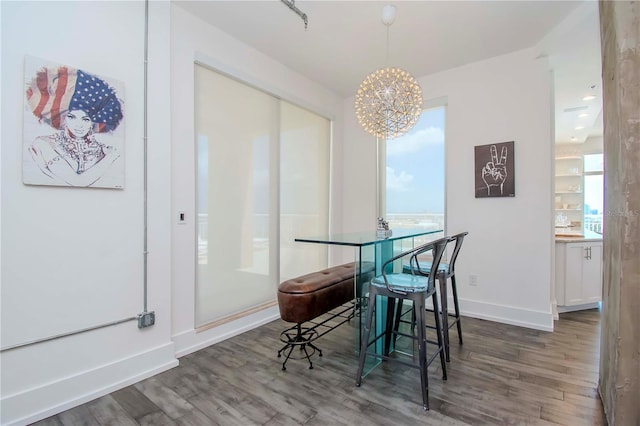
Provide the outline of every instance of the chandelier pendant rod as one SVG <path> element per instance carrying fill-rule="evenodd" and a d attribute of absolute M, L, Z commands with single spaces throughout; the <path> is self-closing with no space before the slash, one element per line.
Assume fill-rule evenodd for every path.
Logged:
<path fill-rule="evenodd" d="M 389 37 L 390 25 L 386 25 L 386 54 L 385 63 L 388 68 L 389 66 Z"/>

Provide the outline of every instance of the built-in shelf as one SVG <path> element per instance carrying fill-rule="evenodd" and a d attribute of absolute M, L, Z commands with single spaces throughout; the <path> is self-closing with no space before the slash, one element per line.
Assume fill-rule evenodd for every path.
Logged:
<path fill-rule="evenodd" d="M 583 190 L 583 159 L 582 155 L 574 155 L 574 151 L 565 152 L 555 157 L 555 207 L 555 213 L 556 233 L 560 228 L 557 226 L 576 225 L 576 230 L 582 229 L 584 197 Z"/>
<path fill-rule="evenodd" d="M 591 157 L 585 159 L 585 155 L 598 149 L 594 144 L 559 144 L 555 145 L 555 157 L 553 162 L 554 220 L 556 239 L 556 260 L 555 264 L 558 310 L 583 306 L 593 302 L 597 305 L 602 292 L 601 281 L 601 265 L 602 247 L 590 244 L 588 240 L 593 239 L 591 228 L 601 229 L 602 225 L 594 215 L 588 215 L 584 210 L 595 208 L 585 203 L 585 196 L 589 194 L 590 179 L 584 180 L 596 166 Z M 599 210 L 600 205 L 594 201 Z"/>

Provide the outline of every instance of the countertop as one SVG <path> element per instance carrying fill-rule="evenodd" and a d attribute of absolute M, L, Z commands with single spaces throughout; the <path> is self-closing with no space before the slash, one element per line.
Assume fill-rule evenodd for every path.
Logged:
<path fill-rule="evenodd" d="M 555 240 L 557 243 L 580 242 L 593 242 L 602 241 L 603 238 L 602 235 L 589 230 L 578 231 L 572 228 L 556 228 L 556 233 Z M 575 236 L 570 234 L 574 234 L 575 232 Z"/>

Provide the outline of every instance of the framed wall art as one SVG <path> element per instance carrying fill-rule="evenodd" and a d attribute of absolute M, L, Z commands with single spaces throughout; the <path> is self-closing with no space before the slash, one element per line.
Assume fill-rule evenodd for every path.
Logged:
<path fill-rule="evenodd" d="M 25 60 L 25 72 L 23 136 L 23 183 L 30 185 L 42 185 L 80 187 L 124 188 L 124 116 L 123 83 L 69 66 L 27 56 Z"/>
<path fill-rule="evenodd" d="M 514 141 L 475 146 L 474 148 L 475 154 L 475 198 L 496 197 L 515 197 L 515 191 L 514 148 Z"/>

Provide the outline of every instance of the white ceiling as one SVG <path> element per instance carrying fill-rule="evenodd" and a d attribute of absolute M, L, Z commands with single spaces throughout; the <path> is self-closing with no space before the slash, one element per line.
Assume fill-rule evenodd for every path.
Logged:
<path fill-rule="evenodd" d="M 600 111 L 600 52 L 597 1 L 395 1 L 397 19 L 389 28 L 389 50 L 387 59 L 387 28 L 381 21 L 381 8 L 392 2 L 372 1 L 335 1 L 297 0 L 294 5 L 308 16 L 308 26 L 306 30 L 302 19 L 281 0 L 243 1 L 206 1 L 173 0 L 180 7 L 343 97 L 353 96 L 364 77 L 378 68 L 388 65 L 401 67 L 418 77 L 529 47 L 535 47 L 548 57 L 555 71 L 556 119 L 556 141 L 569 141 L 573 135 L 581 143 L 590 132 L 599 132 L 593 126 Z M 564 109 L 584 106 L 581 98 L 593 83 L 599 97 L 592 105 L 590 118 L 577 118 L 577 113 L 564 113 Z M 575 131 L 576 120 L 586 123 L 583 131 Z"/>

